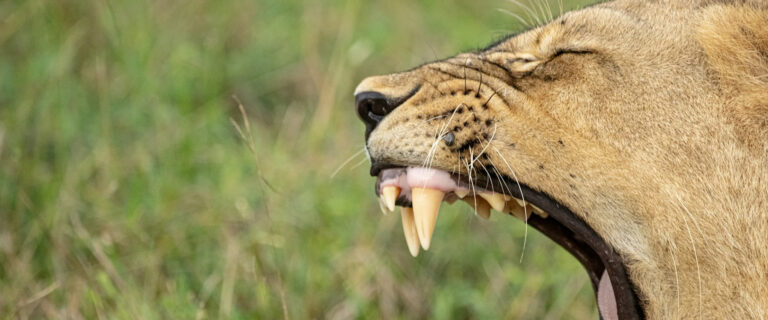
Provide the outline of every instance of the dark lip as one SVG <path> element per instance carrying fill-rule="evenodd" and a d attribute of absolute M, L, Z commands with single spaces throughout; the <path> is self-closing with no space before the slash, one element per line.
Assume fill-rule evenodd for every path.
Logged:
<path fill-rule="evenodd" d="M 401 166 L 383 163 L 377 162 L 373 162 L 370 169 L 370 175 L 375 177 L 378 176 L 381 171 L 386 169 L 405 168 L 407 167 L 401 165 Z"/>
<path fill-rule="evenodd" d="M 639 305 L 639 300 L 634 286 L 628 277 L 622 257 L 601 237 L 587 224 L 567 207 L 561 204 L 544 192 L 534 190 L 523 183 L 519 183 L 503 175 L 499 179 L 489 179 L 485 177 L 473 177 L 473 184 L 496 190 L 503 190 L 505 194 L 522 199 L 539 207 L 549 214 L 549 218 L 543 218 L 537 215 L 532 215 L 527 219 L 527 223 L 541 232 L 568 251 L 584 266 L 592 283 L 593 289 L 596 296 L 601 275 L 607 269 L 614 291 L 619 319 L 646 319 Z M 374 164 L 371 168 L 371 176 L 377 176 L 383 169 L 398 168 L 405 168 L 401 166 L 382 164 Z M 468 183 L 466 177 L 459 175 L 453 175 L 461 181 Z M 411 205 L 404 203 L 398 203 L 398 205 Z"/>

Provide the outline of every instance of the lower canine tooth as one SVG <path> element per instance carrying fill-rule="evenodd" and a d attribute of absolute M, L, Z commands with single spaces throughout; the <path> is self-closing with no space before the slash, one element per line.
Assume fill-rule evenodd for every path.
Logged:
<path fill-rule="evenodd" d="M 416 187 L 412 189 L 412 201 L 415 218 L 417 232 L 421 245 L 424 250 L 428 250 L 430 246 L 439 211 L 440 206 L 445 194 L 443 191 L 434 189 Z"/>
<path fill-rule="evenodd" d="M 472 206 L 475 211 L 476 215 L 477 215 L 485 219 L 489 219 L 491 214 L 490 210 L 491 206 L 487 201 L 482 198 L 478 197 L 473 197 L 469 198 L 462 199 L 466 202 L 471 206 Z"/>
<path fill-rule="evenodd" d="M 396 186 L 386 186 L 381 188 L 381 196 L 385 204 L 390 211 L 394 211 L 397 197 L 398 197 L 401 191 L 401 188 Z"/>
<path fill-rule="evenodd" d="M 410 253 L 413 257 L 417 256 L 419 252 L 419 242 L 414 217 L 414 212 L 412 208 L 404 207 L 401 210 L 402 224 L 406 242 Z"/>
<path fill-rule="evenodd" d="M 494 210 L 501 212 L 503 212 L 505 205 L 505 200 L 503 195 L 498 193 L 490 193 L 482 192 L 478 194 L 487 201 Z"/>

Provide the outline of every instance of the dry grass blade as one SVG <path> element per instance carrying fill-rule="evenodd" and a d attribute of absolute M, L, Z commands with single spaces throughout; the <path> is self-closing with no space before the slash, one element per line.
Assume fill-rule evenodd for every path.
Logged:
<path fill-rule="evenodd" d="M 240 100 L 235 96 L 232 98 L 237 102 L 245 128 L 244 132 L 241 127 L 234 119 L 229 119 L 247 145 L 258 166 L 258 155 L 255 143 L 251 129 L 250 122 L 244 107 Z M 276 280 L 279 292 L 283 313 L 283 319 L 290 319 L 288 311 L 284 285 L 283 284 L 281 269 L 279 266 L 275 268 L 276 276 Z M 229 306 L 231 306 L 231 292 L 231 287 L 235 279 L 224 276 L 224 286 L 230 289 L 223 288 L 221 299 L 226 307 L 222 309 L 222 315 L 228 315 L 230 314 Z M 268 205 L 265 201 L 264 206 L 264 211 L 267 218 L 268 230 L 274 234 L 273 222 Z M 274 190 L 263 176 L 262 177 L 257 170 L 257 174 L 265 186 L 270 189 Z M 270 246 L 273 256 L 276 256 L 276 249 Z M 231 266 L 232 262 L 228 259 L 227 265 Z M 230 251 L 228 250 L 228 258 Z M 226 268 L 230 269 L 231 267 Z"/>

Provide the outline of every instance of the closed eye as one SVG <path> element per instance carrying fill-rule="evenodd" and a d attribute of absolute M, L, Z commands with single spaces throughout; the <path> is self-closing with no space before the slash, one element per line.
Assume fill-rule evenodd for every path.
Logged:
<path fill-rule="evenodd" d="M 579 55 L 592 54 L 596 53 L 594 52 L 596 51 L 585 49 L 562 48 L 556 50 L 552 57 L 552 59 L 556 58 L 563 55 L 570 54 Z"/>
<path fill-rule="evenodd" d="M 518 57 L 520 58 L 516 58 L 509 61 L 509 63 L 528 63 L 536 61 L 535 59 L 529 58 L 524 58 Z"/>

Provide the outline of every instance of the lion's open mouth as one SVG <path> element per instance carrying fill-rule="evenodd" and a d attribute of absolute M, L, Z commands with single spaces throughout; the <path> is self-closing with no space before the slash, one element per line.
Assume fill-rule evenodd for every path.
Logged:
<path fill-rule="evenodd" d="M 394 211 L 396 204 L 402 207 L 401 213 L 406 241 L 411 254 L 417 256 L 420 247 L 425 250 L 429 248 L 442 201 L 452 203 L 460 199 L 472 206 L 479 217 L 489 218 L 491 209 L 516 216 L 535 228 L 566 249 L 580 261 L 587 271 L 597 298 L 601 316 L 606 319 L 637 319 L 642 318 L 637 297 L 627 276 L 622 258 L 592 229 L 568 209 L 541 192 L 536 191 L 507 177 L 501 176 L 495 179 L 482 176 L 470 177 L 422 167 L 407 167 L 375 164 L 370 173 L 377 177 L 376 192 L 380 199 L 383 210 Z"/>

